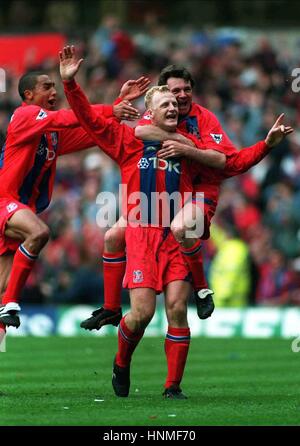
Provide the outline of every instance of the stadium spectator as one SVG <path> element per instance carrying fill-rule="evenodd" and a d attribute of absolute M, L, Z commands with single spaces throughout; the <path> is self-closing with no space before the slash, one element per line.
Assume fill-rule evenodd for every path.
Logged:
<path fill-rule="evenodd" d="M 120 21 L 118 17 L 113 15 L 106 15 L 101 22 L 92 39 L 93 44 L 99 52 L 100 57 L 104 59 L 106 65 L 107 73 L 110 78 L 114 78 L 118 76 L 124 64 L 134 57 L 135 49 L 131 36 L 123 29 L 122 29 Z"/>
<path fill-rule="evenodd" d="M 247 245 L 236 233 L 234 226 L 227 225 L 219 226 L 217 224 L 212 227 L 211 234 L 211 240 L 216 249 L 216 253 L 211 261 L 210 266 L 209 280 L 214 290 L 215 294 L 214 299 L 217 307 L 241 307 L 246 306 L 249 302 L 249 296 L 251 288 L 251 281 L 250 262 L 249 249 Z"/>
<path fill-rule="evenodd" d="M 299 291 L 300 284 L 298 275 L 289 268 L 287 258 L 284 257 L 283 253 L 275 249 L 270 249 L 268 253 L 266 261 L 260 265 L 260 273 L 257 288 L 257 293 L 256 300 L 259 305 L 287 305 L 293 303 L 293 301 Z M 298 303 L 299 301 L 299 295 L 298 297 Z"/>

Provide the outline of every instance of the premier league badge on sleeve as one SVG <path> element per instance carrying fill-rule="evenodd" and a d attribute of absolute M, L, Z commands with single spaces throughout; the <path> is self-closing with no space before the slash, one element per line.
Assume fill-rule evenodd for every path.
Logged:
<path fill-rule="evenodd" d="M 10 213 L 14 211 L 18 208 L 18 205 L 16 203 L 12 202 L 10 203 L 6 206 L 6 208 L 8 213 Z"/>
<path fill-rule="evenodd" d="M 213 133 L 210 134 L 214 140 L 217 144 L 221 144 L 220 143 L 222 140 L 223 135 L 221 134 L 211 134 Z"/>

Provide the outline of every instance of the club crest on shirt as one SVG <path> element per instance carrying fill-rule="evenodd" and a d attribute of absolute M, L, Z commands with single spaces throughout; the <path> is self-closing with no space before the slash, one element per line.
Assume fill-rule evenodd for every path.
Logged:
<path fill-rule="evenodd" d="M 40 120 L 44 119 L 48 116 L 46 112 L 42 109 L 41 109 L 37 117 L 36 116 L 36 120 Z"/>
<path fill-rule="evenodd" d="M 143 282 L 143 274 L 141 270 L 134 270 L 133 273 L 133 283 L 139 283 Z"/>
<path fill-rule="evenodd" d="M 10 203 L 6 206 L 7 211 L 10 213 L 14 211 L 14 210 L 18 208 L 18 205 L 16 203 L 12 202 Z"/>
<path fill-rule="evenodd" d="M 214 134 L 210 133 L 210 134 L 216 143 L 219 144 L 222 140 L 223 135 L 221 134 Z"/>

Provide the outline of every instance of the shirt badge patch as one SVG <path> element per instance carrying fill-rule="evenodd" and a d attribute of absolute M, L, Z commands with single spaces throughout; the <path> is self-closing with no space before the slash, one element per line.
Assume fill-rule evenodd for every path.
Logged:
<path fill-rule="evenodd" d="M 42 109 L 41 109 L 36 119 L 36 120 L 40 120 L 44 119 L 48 116 L 46 112 Z"/>
<path fill-rule="evenodd" d="M 10 213 L 14 211 L 14 210 L 18 208 L 18 205 L 16 203 L 12 202 L 10 203 L 6 206 L 7 211 Z"/>
<path fill-rule="evenodd" d="M 139 283 L 143 282 L 143 274 L 141 270 L 134 270 L 133 273 L 133 283 Z"/>
<path fill-rule="evenodd" d="M 219 144 L 222 140 L 223 135 L 221 134 L 214 134 L 210 133 L 210 134 L 216 143 Z"/>
<path fill-rule="evenodd" d="M 147 159 L 148 158 L 144 158 L 144 157 L 140 159 L 137 165 L 138 168 L 141 169 L 147 169 L 149 167 L 149 163 Z"/>

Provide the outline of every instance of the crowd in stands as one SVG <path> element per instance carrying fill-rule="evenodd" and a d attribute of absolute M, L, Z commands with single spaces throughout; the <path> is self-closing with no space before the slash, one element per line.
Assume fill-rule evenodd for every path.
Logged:
<path fill-rule="evenodd" d="M 277 44 L 261 34 L 251 46 L 241 34 L 216 30 L 201 31 L 187 26 L 174 30 L 160 23 L 155 15 L 148 14 L 139 29 L 129 29 L 112 15 L 104 17 L 98 28 L 90 31 L 89 37 L 72 39 L 79 53 L 85 60 L 78 80 L 93 103 L 113 103 L 124 81 L 147 75 L 155 85 L 160 69 L 171 63 L 178 63 L 187 67 L 195 77 L 194 100 L 216 114 L 226 132 L 238 148 L 246 147 L 264 138 L 278 115 L 284 111 L 287 124 L 294 126 L 295 132 L 278 146 L 258 165 L 246 174 L 224 181 L 210 240 L 205 243 L 205 266 L 211 288 L 215 291 L 216 302 L 218 306 L 269 305 L 300 305 L 300 95 L 292 89 L 292 70 L 299 65 L 299 47 L 285 44 L 284 39 Z M 51 240 L 42 252 L 41 259 L 28 282 L 23 302 L 66 303 L 96 303 L 102 301 L 101 259 L 105 229 L 99 228 L 95 220 L 100 207 L 95 200 L 101 191 L 111 191 L 118 195 L 119 175 L 117 166 L 97 149 L 93 149 L 59 158 L 55 189 L 51 205 L 43 217 L 51 229 Z M 0 111 L 0 143 L 4 141 L 6 129 L 12 112 L 20 103 L 17 91 L 17 76 L 7 73 L 7 93 L 1 96 Z M 55 80 L 60 97 L 58 107 L 67 107 L 58 73 L 58 60 L 45 60 L 42 65 L 26 67 L 30 69 L 45 69 Z M 142 114 L 144 110 L 143 98 L 135 102 Z"/>

